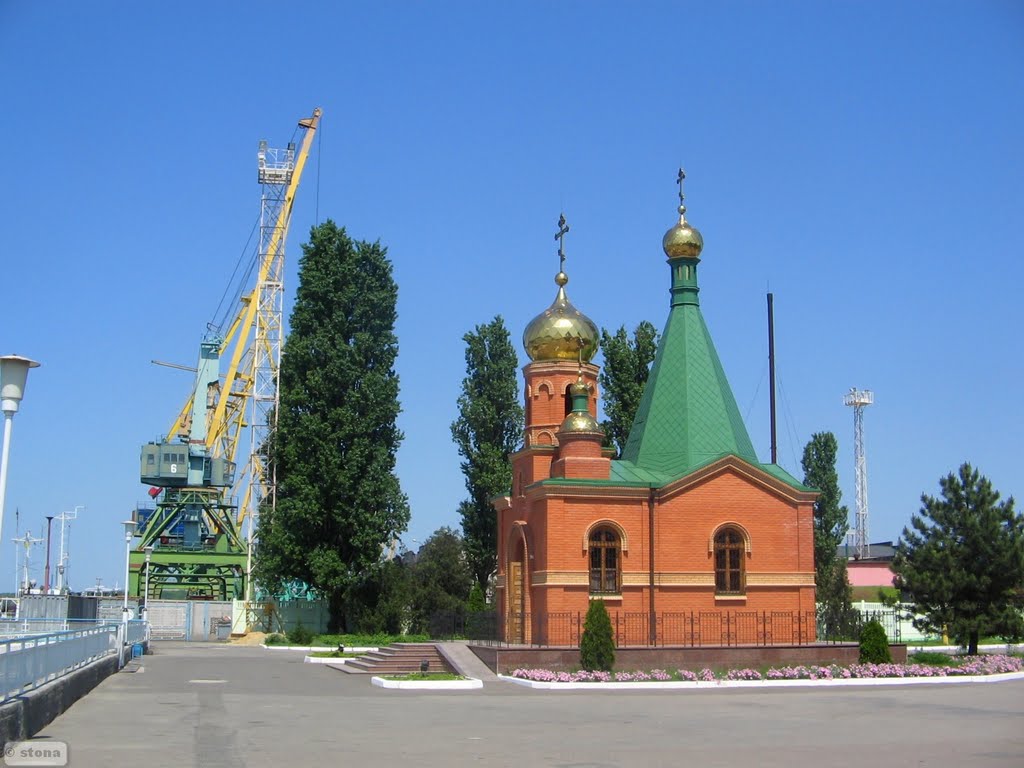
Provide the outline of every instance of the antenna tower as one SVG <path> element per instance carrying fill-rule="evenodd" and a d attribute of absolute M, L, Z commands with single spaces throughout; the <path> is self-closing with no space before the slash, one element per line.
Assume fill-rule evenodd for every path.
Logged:
<path fill-rule="evenodd" d="M 860 390 L 853 388 L 844 396 L 844 405 L 854 408 L 854 444 L 855 466 L 856 515 L 853 535 L 856 558 L 861 559 L 870 557 L 870 548 L 868 532 L 868 507 L 866 462 L 864 444 L 863 413 L 866 406 L 873 404 L 873 393 L 869 390 Z"/>

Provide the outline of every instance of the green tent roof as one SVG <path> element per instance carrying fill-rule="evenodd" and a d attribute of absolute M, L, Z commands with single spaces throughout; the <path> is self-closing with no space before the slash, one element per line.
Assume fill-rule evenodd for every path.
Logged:
<path fill-rule="evenodd" d="M 662 485 L 686 475 L 724 456 L 733 455 L 798 489 L 806 488 L 779 466 L 759 462 L 699 307 L 697 280 L 698 258 L 671 258 L 672 290 L 671 309 L 659 343 L 651 373 L 620 461 L 613 462 L 612 479 Z"/>

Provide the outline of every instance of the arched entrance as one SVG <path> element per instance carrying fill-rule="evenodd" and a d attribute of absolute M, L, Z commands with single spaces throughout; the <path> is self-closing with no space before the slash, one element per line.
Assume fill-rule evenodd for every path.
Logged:
<path fill-rule="evenodd" d="M 527 565 L 528 553 L 522 524 L 515 526 L 510 540 L 507 575 L 507 589 L 508 601 L 506 613 L 506 641 L 512 643 L 525 643 L 527 633 L 526 626 L 527 604 Z"/>

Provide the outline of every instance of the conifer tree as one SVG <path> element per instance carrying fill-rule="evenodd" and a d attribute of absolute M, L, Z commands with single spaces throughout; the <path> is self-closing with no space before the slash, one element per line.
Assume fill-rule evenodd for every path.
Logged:
<path fill-rule="evenodd" d="M 603 600 L 599 599 L 592 599 L 585 618 L 583 632 L 580 644 L 580 665 L 582 669 L 590 671 L 611 671 L 614 665 L 615 654 L 612 628 L 610 618 Z"/>
<path fill-rule="evenodd" d="M 845 558 L 838 555 L 838 550 L 848 530 L 848 509 L 840 504 L 841 496 L 836 468 L 837 440 L 831 432 L 814 433 L 803 451 L 804 484 L 820 491 L 813 509 L 816 598 L 826 637 L 836 638 L 852 624 L 851 588 L 848 582 Z"/>
<path fill-rule="evenodd" d="M 937 498 L 923 493 L 920 514 L 912 515 L 910 527 L 903 530 L 892 565 L 902 600 L 913 605 L 915 628 L 937 634 L 946 632 L 972 654 L 977 653 L 979 638 L 987 634 L 999 636 L 1009 642 L 1024 638 L 1024 516 L 1015 512 L 1012 497 L 1003 502 L 989 480 L 965 462 L 956 474 L 951 473 L 940 480 L 941 496 Z"/>
<path fill-rule="evenodd" d="M 458 402 L 459 416 L 451 425 L 451 432 L 462 460 L 461 465 L 469 498 L 461 502 L 458 510 L 462 521 L 463 541 L 469 566 L 481 590 L 486 594 L 489 578 L 496 568 L 497 518 L 490 499 L 510 492 L 512 477 L 509 455 L 521 444 L 524 417 L 516 377 L 518 362 L 509 334 L 500 315 L 464 335 L 466 372 Z"/>
<path fill-rule="evenodd" d="M 635 329 L 631 341 L 623 325 L 612 335 L 604 328 L 601 332 L 601 344 L 603 363 L 599 376 L 602 393 L 603 410 L 607 418 L 602 424 L 607 440 L 621 455 L 624 448 L 649 375 L 651 365 L 656 354 L 658 334 L 654 326 L 648 321 L 641 321 Z"/>
<path fill-rule="evenodd" d="M 405 528 L 409 519 L 408 503 L 395 474 L 395 454 L 403 435 L 397 427 L 399 381 L 394 369 L 398 346 L 395 333 L 397 289 L 386 252 L 378 243 L 354 241 L 331 220 L 313 228 L 300 262 L 299 283 L 280 369 L 278 426 L 270 444 L 277 480 L 277 509 L 261 509 L 255 572 L 264 588 L 275 593 L 286 580 L 302 580 L 328 601 L 331 632 L 345 631 L 347 616 L 357 613 L 356 588 L 378 568 L 384 548 Z"/>

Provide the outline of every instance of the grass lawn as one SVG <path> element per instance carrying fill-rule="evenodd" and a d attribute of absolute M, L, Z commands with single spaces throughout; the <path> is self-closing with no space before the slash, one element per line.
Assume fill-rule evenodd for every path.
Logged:
<path fill-rule="evenodd" d="M 381 677 L 390 680 L 413 681 L 438 681 L 461 680 L 467 679 L 462 676 L 454 673 L 444 672 L 414 672 L 414 673 L 391 675 L 382 675 Z"/>

